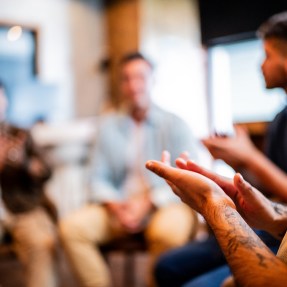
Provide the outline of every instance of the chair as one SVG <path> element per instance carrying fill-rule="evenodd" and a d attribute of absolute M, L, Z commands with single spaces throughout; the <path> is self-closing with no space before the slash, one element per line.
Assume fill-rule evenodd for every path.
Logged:
<path fill-rule="evenodd" d="M 102 251 L 110 266 L 113 279 L 114 283 L 117 287 L 128 287 L 145 286 L 145 278 L 140 278 L 140 277 L 137 271 L 137 259 L 139 259 L 140 254 L 145 255 L 145 259 L 147 259 L 147 246 L 144 237 L 143 233 L 139 233 L 133 235 L 116 240 L 101 247 L 101 251 Z M 113 268 L 113 255 L 116 254 L 121 257 L 122 269 L 122 274 L 117 274 L 118 268 Z M 145 272 L 140 272 L 141 274 L 145 274 Z M 145 262 L 142 264 L 146 265 Z"/>

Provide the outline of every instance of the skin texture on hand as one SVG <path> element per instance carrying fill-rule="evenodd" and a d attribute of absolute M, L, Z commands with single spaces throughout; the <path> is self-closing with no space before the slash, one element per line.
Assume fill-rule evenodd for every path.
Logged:
<path fill-rule="evenodd" d="M 204 216 L 207 222 L 213 230 L 216 237 L 234 275 L 237 286 L 245 287 L 250 286 L 256 287 L 267 286 L 275 286 L 282 287 L 286 285 L 287 275 L 287 266 L 270 251 L 238 213 L 231 198 L 234 199 L 236 204 L 245 212 L 247 217 L 249 216 L 249 209 L 252 204 L 248 201 L 251 200 L 262 208 L 261 214 L 263 214 L 268 223 L 275 209 L 272 210 L 271 204 L 265 202 L 264 196 L 254 189 L 237 174 L 233 181 L 219 176 L 201 167 L 190 161 L 186 162 L 181 158 L 176 161 L 178 168 L 173 168 L 164 163 L 156 161 L 147 161 L 146 167 L 167 181 L 175 193 L 186 203 Z M 263 209 L 265 204 L 267 204 L 267 208 Z"/>
<path fill-rule="evenodd" d="M 106 203 L 106 206 L 113 216 L 117 219 L 124 230 L 129 233 L 135 233 L 141 231 L 144 227 L 144 221 L 151 211 L 153 207 L 152 203 L 148 195 L 142 195 L 144 196 L 134 197 L 126 201 L 121 203 L 117 202 L 112 202 Z"/>
<path fill-rule="evenodd" d="M 27 136 L 23 133 L 19 133 L 19 137 L 4 136 L 0 134 L 0 148 L 1 146 L 0 153 L 0 171 L 1 171 L 5 164 L 16 166 L 20 165 L 23 163 L 24 157 L 24 152 L 23 154 L 24 149 L 23 147 L 25 143 L 26 137 Z"/>
<path fill-rule="evenodd" d="M 191 161 L 184 162 L 181 158 L 177 160 L 177 165 L 181 168 L 187 169 L 194 172 L 197 172 L 215 181 L 231 198 L 236 205 L 238 211 L 249 225 L 256 228 L 265 230 L 281 240 L 287 228 L 287 207 L 281 204 L 275 203 L 266 198 L 263 194 L 244 180 L 240 174 L 236 174 L 233 180 L 226 178 L 204 168 Z"/>
<path fill-rule="evenodd" d="M 217 174 L 204 168 L 192 161 L 184 159 L 181 157 L 176 160 L 176 164 L 179 168 L 198 173 L 210 179 L 220 186 L 225 193 L 231 198 L 236 205 L 237 210 L 249 225 L 255 228 L 262 229 L 267 231 L 277 238 L 281 239 L 287 228 L 287 207 L 281 204 L 275 203 L 269 200 L 260 192 L 244 180 L 240 174 L 236 174 L 233 180 Z"/>
<path fill-rule="evenodd" d="M 164 163 L 156 161 L 148 161 L 146 165 L 147 168 L 161 177 L 167 181 L 175 193 L 181 198 L 183 202 L 187 203 L 193 209 L 204 215 L 208 207 L 209 201 L 212 205 L 215 204 L 225 204 L 235 208 L 234 204 L 232 201 L 215 182 L 200 174 L 182 169 L 174 168 Z"/>
<path fill-rule="evenodd" d="M 221 159 L 234 168 L 244 167 L 257 150 L 251 141 L 246 131 L 241 127 L 236 127 L 236 137 L 212 137 L 202 140 L 203 145 L 204 144 L 215 159 Z"/>
<path fill-rule="evenodd" d="M 236 128 L 236 136 L 228 138 L 218 137 L 211 137 L 202 141 L 203 143 L 208 149 L 214 158 L 223 160 L 237 171 L 242 168 L 255 177 L 262 191 L 270 193 L 275 196 L 280 198 L 280 201 L 287 202 L 287 176 L 285 172 L 278 167 L 272 162 L 261 152 L 254 146 L 244 129 L 240 128 Z"/>

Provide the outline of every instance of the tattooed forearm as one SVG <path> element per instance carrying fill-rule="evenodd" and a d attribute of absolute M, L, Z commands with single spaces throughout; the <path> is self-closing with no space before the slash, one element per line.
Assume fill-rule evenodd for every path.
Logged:
<path fill-rule="evenodd" d="M 287 217 L 287 206 L 283 205 L 278 203 L 272 202 L 273 207 L 275 212 L 280 215 L 286 215 Z"/>
<path fill-rule="evenodd" d="M 270 251 L 260 239 L 247 224 L 239 215 L 235 209 L 229 208 L 225 208 L 224 213 L 221 215 L 226 222 L 228 227 L 223 230 L 221 227 L 217 228 L 217 232 L 221 234 L 220 235 L 224 241 L 226 246 L 225 250 L 225 254 L 227 258 L 236 256 L 236 252 L 241 252 L 244 248 L 244 252 L 247 252 L 253 255 L 257 262 L 255 263 L 267 269 L 267 261 L 272 260 L 273 257 L 270 257 Z"/>
<path fill-rule="evenodd" d="M 280 239 L 283 239 L 287 229 L 287 206 L 284 205 L 279 203 L 273 202 L 272 201 L 272 205 L 275 212 L 278 216 L 280 218 L 276 221 L 280 223 L 279 224 L 277 223 L 276 225 L 274 224 L 275 229 L 274 230 L 273 235 Z"/>
<path fill-rule="evenodd" d="M 256 236 L 254 236 L 254 234 L 250 227 L 240 218 L 238 218 L 238 214 L 232 209 L 230 209 L 226 211 L 225 215 L 226 221 L 230 224 L 231 228 L 226 234 L 226 238 L 230 238 L 229 242 L 233 242 L 230 246 L 230 251 L 232 252 L 236 251 L 236 249 L 242 245 L 246 248 L 252 250 L 256 247 L 259 248 L 263 248 L 265 247 L 261 240 Z M 244 231 L 244 234 L 237 234 L 236 230 L 240 230 Z"/>
<path fill-rule="evenodd" d="M 250 286 L 254 287 L 271 286 L 285 286 L 287 281 L 287 268 L 285 263 L 284 263 L 272 253 L 248 225 L 234 208 L 222 205 L 220 206 L 216 205 L 213 209 L 209 209 L 205 215 L 207 221 L 213 230 L 216 237 L 223 251 L 234 276 L 237 286 L 245 287 Z"/>

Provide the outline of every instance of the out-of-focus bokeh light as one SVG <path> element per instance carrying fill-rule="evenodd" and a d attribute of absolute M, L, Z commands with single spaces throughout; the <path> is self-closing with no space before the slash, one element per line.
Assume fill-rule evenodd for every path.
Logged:
<path fill-rule="evenodd" d="M 15 41 L 17 41 L 22 35 L 22 30 L 21 26 L 14 26 L 10 28 L 7 33 L 7 39 L 12 42 Z"/>

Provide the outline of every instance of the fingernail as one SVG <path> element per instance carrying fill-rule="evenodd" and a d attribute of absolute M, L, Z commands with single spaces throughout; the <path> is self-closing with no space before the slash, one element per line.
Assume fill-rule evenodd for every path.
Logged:
<path fill-rule="evenodd" d="M 238 174 L 239 183 L 242 184 L 244 184 L 244 180 L 241 174 L 240 173 L 236 173 Z"/>

